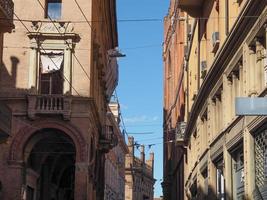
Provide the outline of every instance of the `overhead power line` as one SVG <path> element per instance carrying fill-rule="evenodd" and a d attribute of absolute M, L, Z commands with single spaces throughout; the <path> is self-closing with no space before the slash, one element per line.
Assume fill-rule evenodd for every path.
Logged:
<path fill-rule="evenodd" d="M 135 18 L 131 19 L 118 19 L 117 22 L 123 22 L 121 23 L 128 22 L 163 22 L 164 20 L 165 19 L 157 18 Z M 101 23 L 106 21 L 104 20 L 89 20 L 86 18 L 86 20 L 67 20 L 64 22 L 73 23 L 89 23 L 91 25 L 90 23 Z M 210 19 L 222 19 L 226 20 L 227 18 L 225 17 L 198 17 L 194 18 L 188 18 L 187 20 L 205 19 L 209 20 Z M 246 15 L 245 16 L 231 17 L 227 17 L 229 18 L 228 19 L 247 18 L 257 18 L 261 16 Z M 21 19 L 21 21 L 26 22 L 31 22 L 35 21 L 42 22 L 47 22 L 46 20 L 38 19 L 34 20 L 26 19 Z M 0 20 L 8 21 L 12 20 L 16 21 L 20 21 L 16 19 L 4 18 L 0 18 Z M 178 18 L 173 18 L 174 20 L 178 20 L 182 21 L 186 19 L 184 17 L 180 17 Z M 77 1 L 75 0 L 77 5 L 77 6 L 79 5 Z M 54 20 L 52 21 L 56 22 L 58 21 Z M 83 16 L 85 17 L 87 16 Z"/>

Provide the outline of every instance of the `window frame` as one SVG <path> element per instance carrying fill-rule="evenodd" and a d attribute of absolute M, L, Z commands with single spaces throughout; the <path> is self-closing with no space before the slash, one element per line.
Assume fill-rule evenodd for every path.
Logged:
<path fill-rule="evenodd" d="M 56 20 L 60 20 L 62 17 L 62 0 L 46 0 L 45 3 L 45 9 L 44 18 L 49 19 Z M 49 15 L 49 4 L 50 4 L 53 3 L 59 3 L 60 5 L 59 11 L 60 9 L 59 17 L 57 18 L 53 18 L 53 17 Z"/>

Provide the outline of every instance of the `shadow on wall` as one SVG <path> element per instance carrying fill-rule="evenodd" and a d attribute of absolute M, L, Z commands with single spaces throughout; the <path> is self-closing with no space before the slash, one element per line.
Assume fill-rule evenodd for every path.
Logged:
<path fill-rule="evenodd" d="M 27 94 L 32 91 L 30 90 L 32 89 L 20 88 L 19 88 L 15 85 L 17 85 L 18 68 L 20 63 L 20 60 L 15 56 L 11 56 L 10 59 L 10 68 L 9 65 L 8 67 L 9 63 L 8 64 L 3 61 L 2 62 L 0 70 L 0 96 L 5 96 L 9 94 L 16 93 L 16 95 L 19 94 Z M 22 77 L 26 79 L 29 77 Z"/>
<path fill-rule="evenodd" d="M 1 72 L 1 80 L 0 84 L 1 89 L 7 88 L 11 89 L 12 87 L 13 89 L 16 88 L 17 68 L 18 70 L 19 59 L 17 57 L 13 56 L 10 57 L 11 65 L 11 72 L 8 71 L 5 63 L 2 63 Z"/>
<path fill-rule="evenodd" d="M 18 69 L 20 61 L 16 56 L 11 56 L 10 59 L 10 67 L 7 67 L 7 64 L 3 62 L 2 63 L 0 71 L 0 90 L 1 88 L 0 96 L 4 96 L 12 92 L 16 92 L 16 94 L 25 94 L 29 92 L 31 90 L 29 89 L 21 88 L 17 88 L 17 83 Z M 11 69 L 11 71 L 9 70 L 7 69 Z"/>

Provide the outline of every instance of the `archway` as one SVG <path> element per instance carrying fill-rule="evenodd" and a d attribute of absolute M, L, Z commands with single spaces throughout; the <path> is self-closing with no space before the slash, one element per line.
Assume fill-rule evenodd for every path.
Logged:
<path fill-rule="evenodd" d="M 46 128 L 34 133 L 27 143 L 24 148 L 24 161 L 26 164 L 24 171 L 25 192 L 27 200 L 32 200 L 36 199 L 41 200 L 74 200 L 75 170 L 76 146 L 70 137 L 62 131 L 56 129 Z"/>

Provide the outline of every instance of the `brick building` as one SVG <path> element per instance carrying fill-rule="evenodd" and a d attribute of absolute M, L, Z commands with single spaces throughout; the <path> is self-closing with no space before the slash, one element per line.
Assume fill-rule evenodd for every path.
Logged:
<path fill-rule="evenodd" d="M 164 19 L 164 47 L 163 51 L 164 71 L 164 163 L 164 176 L 162 184 L 165 199 L 172 200 L 183 199 L 184 193 L 183 173 L 184 161 L 184 148 L 181 140 L 183 136 L 179 131 L 184 125 L 185 101 L 183 74 L 185 64 L 184 59 L 184 51 L 186 39 L 184 32 L 186 23 L 185 20 L 180 20 L 184 18 L 184 14 L 178 7 L 178 0 L 171 0 L 168 14 Z"/>
<path fill-rule="evenodd" d="M 140 158 L 136 157 L 135 154 L 135 146 L 134 138 L 129 136 L 128 141 L 128 146 L 129 152 L 126 156 L 125 173 L 125 181 L 126 179 L 125 188 L 125 200 L 153 200 L 154 194 L 154 185 L 155 181 L 153 173 L 154 171 L 154 153 L 150 153 L 149 158 L 147 161 L 145 158 L 145 149 L 143 145 L 140 146 Z"/>
<path fill-rule="evenodd" d="M 1 17 L 0 24 L 0 63 L 2 66 L 2 58 L 4 43 L 3 45 L 4 34 L 8 32 L 10 33 L 14 27 L 13 20 L 13 16 L 14 4 L 12 0 L 1 0 L 0 3 L 0 19 Z M 10 134 L 11 128 L 11 111 L 1 100 L 0 103 L 0 143 L 6 139 Z"/>
<path fill-rule="evenodd" d="M 185 107 L 185 117 L 186 127 L 184 132 L 183 143 L 185 149 L 183 173 L 184 179 L 184 199 L 224 199 L 228 200 L 237 199 L 266 199 L 267 195 L 266 147 L 267 123 L 266 116 L 235 116 L 235 97 L 266 97 L 267 92 L 266 43 L 267 2 L 259 0 L 209 0 L 205 1 L 195 0 L 191 1 L 177 0 L 177 5 L 185 14 L 183 19 L 186 23 L 184 31 L 187 39 L 185 43 L 186 48 L 184 61 L 185 65 L 184 75 Z"/>
<path fill-rule="evenodd" d="M 116 136 L 108 130 L 109 110 L 108 104 L 118 79 L 118 67 L 116 58 L 118 42 L 117 35 L 116 12 L 116 1 L 81 0 L 73 1 L 51 0 L 26 0 L 16 1 L 14 12 L 17 19 L 15 23 L 15 29 L 11 34 L 5 35 L 4 42 L 3 63 L 0 70 L 0 98 L 12 111 L 11 135 L 5 142 L 0 144 L 0 175 L 2 199 L 22 199 L 65 200 L 104 199 L 104 183 L 105 155 L 116 143 Z"/>
<path fill-rule="evenodd" d="M 114 115 L 110 118 L 109 122 L 109 126 L 113 127 L 114 134 L 116 134 L 117 138 L 117 146 L 111 149 L 109 153 L 107 155 L 106 153 L 105 168 L 105 193 L 104 200 L 124 200 L 125 198 L 125 157 L 128 152 L 128 147 L 125 141 L 124 135 L 122 133 L 119 128 L 120 118 L 120 110 L 118 102 L 117 102 L 115 98 L 109 105 L 111 113 Z"/>

